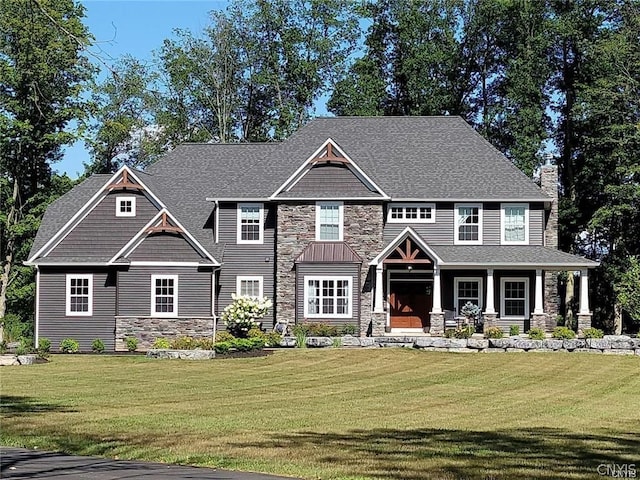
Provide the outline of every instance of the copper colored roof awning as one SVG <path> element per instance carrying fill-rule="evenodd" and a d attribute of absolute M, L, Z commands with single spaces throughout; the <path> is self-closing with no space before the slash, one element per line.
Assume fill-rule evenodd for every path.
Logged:
<path fill-rule="evenodd" d="M 355 263 L 360 264 L 364 261 L 355 251 L 344 242 L 311 242 L 296 259 L 294 263 Z"/>

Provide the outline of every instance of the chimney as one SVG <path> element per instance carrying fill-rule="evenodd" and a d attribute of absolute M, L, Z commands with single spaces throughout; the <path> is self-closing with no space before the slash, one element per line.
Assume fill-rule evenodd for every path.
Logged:
<path fill-rule="evenodd" d="M 558 168 L 552 161 L 553 155 L 547 154 L 545 164 L 541 167 L 540 182 L 542 191 L 550 198 L 550 207 L 546 212 L 546 220 L 544 234 L 544 245 L 549 248 L 558 249 Z M 560 301 L 558 287 L 558 272 L 550 271 L 544 271 L 544 309 L 548 316 L 548 328 L 555 327 L 555 319 L 559 312 L 559 305 Z"/>

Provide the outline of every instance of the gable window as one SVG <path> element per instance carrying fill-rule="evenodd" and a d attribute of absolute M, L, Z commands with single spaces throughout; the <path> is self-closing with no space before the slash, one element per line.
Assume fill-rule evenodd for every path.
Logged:
<path fill-rule="evenodd" d="M 351 307 L 352 301 L 351 297 L 352 287 L 351 289 L 352 278 L 344 276 L 332 277 L 304 276 L 305 288 L 304 300 L 305 310 L 305 317 L 312 318 L 347 318 L 351 317 Z"/>
<path fill-rule="evenodd" d="M 74 274 L 66 274 L 66 316 L 92 316 L 93 285 L 93 274 L 80 275 Z"/>
<path fill-rule="evenodd" d="M 263 297 L 263 276 L 238 276 L 236 279 L 236 291 L 237 295 L 244 296 L 259 298 Z"/>
<path fill-rule="evenodd" d="M 151 314 L 158 316 L 178 316 L 178 275 L 152 275 L 151 280 Z"/>
<path fill-rule="evenodd" d="M 529 278 L 501 278 L 501 318 L 508 318 L 525 319 L 529 317 Z"/>
<path fill-rule="evenodd" d="M 454 242 L 456 244 L 482 244 L 482 207 L 478 204 L 467 204 L 469 205 L 456 204 L 455 208 L 456 216 L 456 228 Z"/>
<path fill-rule="evenodd" d="M 242 203 L 238 204 L 237 213 L 238 222 L 237 243 L 250 243 L 259 244 L 263 243 L 263 232 L 264 228 L 263 217 L 263 203 Z"/>
<path fill-rule="evenodd" d="M 117 196 L 116 199 L 116 213 L 115 211 L 117 217 L 135 217 L 136 213 L 136 197 L 132 196 Z"/>
<path fill-rule="evenodd" d="M 342 241 L 343 237 L 343 206 L 342 202 L 316 202 L 316 240 L 321 241 Z"/>
<path fill-rule="evenodd" d="M 529 232 L 529 210 L 527 204 L 502 204 L 501 209 L 502 237 L 501 235 L 502 244 L 528 244 Z"/>
<path fill-rule="evenodd" d="M 456 314 L 461 315 L 462 308 L 468 301 L 482 309 L 483 307 L 483 302 L 482 279 L 479 277 L 455 277 L 455 289 L 454 291 Z"/>
<path fill-rule="evenodd" d="M 387 215 L 387 221 L 390 223 L 435 223 L 435 204 L 390 204 Z"/>

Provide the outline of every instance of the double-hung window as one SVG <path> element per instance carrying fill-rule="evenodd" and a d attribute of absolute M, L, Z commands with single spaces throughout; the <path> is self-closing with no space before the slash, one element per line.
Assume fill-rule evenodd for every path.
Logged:
<path fill-rule="evenodd" d="M 528 244 L 529 232 L 529 212 L 528 205 L 524 204 L 501 204 L 501 221 L 502 227 L 501 232 L 501 244 Z"/>
<path fill-rule="evenodd" d="M 132 196 L 117 196 L 116 199 L 116 208 L 115 215 L 118 217 L 136 217 L 136 197 Z"/>
<path fill-rule="evenodd" d="M 263 298 L 263 276 L 238 276 L 236 279 L 236 291 L 237 295 L 258 298 Z"/>
<path fill-rule="evenodd" d="M 237 243 L 252 244 L 259 244 L 263 243 L 264 220 L 263 209 L 263 203 L 239 203 L 237 209 Z"/>
<path fill-rule="evenodd" d="M 478 277 L 455 277 L 455 292 L 454 290 L 455 297 L 456 313 L 461 316 L 462 307 L 468 302 L 469 302 L 477 306 L 481 309 L 483 308 L 483 301 L 482 278 Z"/>
<path fill-rule="evenodd" d="M 91 316 L 93 304 L 93 274 L 66 274 L 66 316 Z"/>
<path fill-rule="evenodd" d="M 343 241 L 343 202 L 316 202 L 316 240 L 321 241 Z"/>
<path fill-rule="evenodd" d="M 479 204 L 455 204 L 456 225 L 454 243 L 457 244 L 482 244 L 482 206 Z"/>
<path fill-rule="evenodd" d="M 158 316 L 178 316 L 178 275 L 152 275 L 151 280 L 151 315 Z"/>
<path fill-rule="evenodd" d="M 435 204 L 406 204 L 394 203 L 389 206 L 387 216 L 387 223 L 435 223 Z"/>
<path fill-rule="evenodd" d="M 501 317 L 506 318 L 525 319 L 529 317 L 529 278 L 501 278 Z"/>
<path fill-rule="evenodd" d="M 304 301 L 305 309 L 304 316 L 310 318 L 347 318 L 351 317 L 352 293 L 352 277 L 347 277 L 343 276 L 337 277 L 304 276 L 305 288 Z"/>

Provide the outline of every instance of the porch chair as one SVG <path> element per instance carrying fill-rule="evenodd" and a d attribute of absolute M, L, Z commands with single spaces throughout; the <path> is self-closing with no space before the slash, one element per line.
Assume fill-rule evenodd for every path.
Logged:
<path fill-rule="evenodd" d="M 445 308 L 444 313 L 445 325 L 445 329 L 457 328 L 458 324 L 455 317 L 455 312 L 452 310 L 446 310 Z"/>
<path fill-rule="evenodd" d="M 275 325 L 274 327 L 274 331 L 281 334 L 282 338 L 288 334 L 289 326 L 289 321 L 287 320 L 277 320 Z"/>

